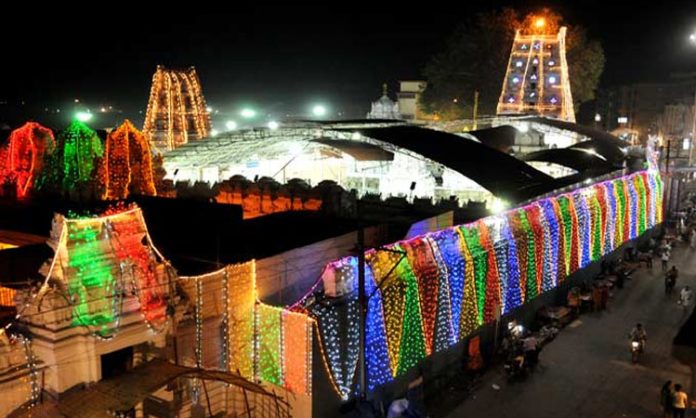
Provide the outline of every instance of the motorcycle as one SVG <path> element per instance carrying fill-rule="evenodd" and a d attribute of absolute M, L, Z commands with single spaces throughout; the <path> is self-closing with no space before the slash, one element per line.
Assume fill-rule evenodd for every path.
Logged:
<path fill-rule="evenodd" d="M 522 377 L 525 373 L 525 368 L 520 361 L 524 361 L 518 356 L 512 356 L 507 359 L 504 364 L 504 368 L 509 381 L 518 377 Z"/>
<path fill-rule="evenodd" d="M 631 355 L 633 364 L 637 363 L 640 355 L 643 351 L 643 344 L 644 344 L 642 340 L 638 340 L 632 339 L 631 342 Z"/>
<path fill-rule="evenodd" d="M 665 279 L 665 292 L 667 295 L 671 295 L 674 289 L 676 280 L 671 276 L 667 276 Z"/>

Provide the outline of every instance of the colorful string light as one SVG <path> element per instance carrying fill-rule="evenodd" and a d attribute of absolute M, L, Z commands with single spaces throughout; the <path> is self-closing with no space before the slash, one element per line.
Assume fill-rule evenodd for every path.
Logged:
<path fill-rule="evenodd" d="M 370 296 L 366 327 L 368 378 L 368 389 L 372 390 L 409 370 L 434 351 L 442 350 L 469 336 L 481 325 L 495 320 L 497 307 L 506 313 L 556 287 L 567 276 L 618 247 L 626 241 L 661 222 L 661 181 L 656 171 L 648 170 L 597 184 L 553 197 L 540 200 L 497 216 L 423 235 L 366 253 L 366 292 Z M 344 400 L 351 392 L 357 358 L 357 333 L 354 321 L 347 325 L 345 307 L 357 305 L 356 287 L 351 285 L 347 290 L 348 299 L 341 308 L 328 304 L 309 310 L 319 324 L 320 337 L 330 373 Z M 335 277 L 346 283 L 357 283 L 357 258 L 350 257 L 332 263 L 327 267 L 342 271 L 325 277 L 325 283 Z M 373 286 L 376 279 L 379 289 Z"/>
<path fill-rule="evenodd" d="M 17 197 L 22 198 L 26 196 L 33 186 L 34 180 L 42 171 L 45 157 L 52 153 L 55 147 L 55 142 L 53 132 L 49 129 L 35 122 L 27 122 L 21 127 L 13 131 L 10 135 L 9 140 L 8 165 L 11 177 L 16 186 L 17 193 Z"/>
<path fill-rule="evenodd" d="M 105 145 L 105 154 L 101 170 L 105 188 L 104 198 L 108 200 L 126 199 L 131 193 L 141 195 L 156 195 L 152 166 L 152 157 L 149 144 L 145 136 L 135 128 L 129 120 L 125 120 L 119 128 L 109 133 Z"/>

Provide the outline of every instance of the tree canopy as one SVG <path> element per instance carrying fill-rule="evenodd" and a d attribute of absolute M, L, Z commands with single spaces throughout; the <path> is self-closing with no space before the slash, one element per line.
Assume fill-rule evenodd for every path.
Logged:
<path fill-rule="evenodd" d="M 599 41 L 588 38 L 586 29 L 581 26 L 564 23 L 562 16 L 547 10 L 522 16 L 515 9 L 505 8 L 500 10 L 479 14 L 458 27 L 448 40 L 443 50 L 430 59 L 423 72 L 428 82 L 428 86 L 421 99 L 421 105 L 426 112 L 445 120 L 468 118 L 472 116 L 475 91 L 479 91 L 479 114 L 494 115 L 504 79 L 515 32 L 518 28 L 523 32 L 536 31 L 535 22 L 543 16 L 545 31 L 557 31 L 560 26 L 567 26 L 566 50 L 574 104 L 577 110 L 581 103 L 593 100 L 605 62 L 603 49 Z"/>

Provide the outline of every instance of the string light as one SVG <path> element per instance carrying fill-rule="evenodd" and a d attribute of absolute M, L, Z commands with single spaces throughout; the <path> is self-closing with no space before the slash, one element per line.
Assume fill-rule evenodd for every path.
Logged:
<path fill-rule="evenodd" d="M 34 184 L 34 180 L 41 172 L 43 168 L 44 160 L 48 154 L 52 153 L 55 147 L 55 142 L 53 132 L 49 129 L 35 122 L 27 122 L 21 127 L 15 130 L 10 134 L 9 139 L 8 165 L 12 181 L 16 184 L 17 198 L 22 198 L 28 195 Z"/>
<path fill-rule="evenodd" d="M 448 348 L 475 332 L 481 325 L 495 320 L 497 307 L 507 313 L 558 285 L 569 275 L 618 247 L 632 236 L 656 225 L 662 217 L 657 211 L 661 204 L 661 180 L 654 170 L 607 181 L 536 202 L 469 224 L 452 227 L 366 252 L 366 291 L 369 296 L 366 329 L 366 345 L 368 387 L 370 391 L 396 377 L 404 374 L 433 352 Z M 344 304 L 316 303 L 310 307 L 310 312 L 317 320 L 324 360 L 340 395 L 345 399 L 351 393 L 357 355 L 357 313 L 352 317 L 345 312 L 357 311 L 356 285 L 358 272 L 356 257 L 349 257 L 331 263 L 326 267 L 334 272 L 323 276 L 325 288 L 337 289 L 339 280 L 345 285 L 349 298 Z M 374 287 L 374 276 L 382 279 L 379 288 Z"/>
<path fill-rule="evenodd" d="M 196 305 L 195 321 L 196 325 L 195 343 L 197 360 L 207 358 L 206 352 L 211 349 L 203 340 L 203 328 L 206 319 L 222 317 L 222 333 L 223 337 L 221 367 L 247 379 L 265 382 L 280 386 L 294 393 L 309 394 L 311 390 L 312 338 L 314 321 L 306 314 L 264 304 L 257 300 L 256 279 L 256 265 L 254 260 L 246 263 L 230 265 L 216 271 L 197 276 L 181 276 L 177 279 L 180 287 Z"/>
<path fill-rule="evenodd" d="M 102 167 L 102 180 L 105 187 L 104 198 L 108 200 L 115 200 L 126 199 L 132 193 L 140 195 L 156 195 L 152 166 L 152 156 L 149 144 L 145 136 L 135 128 L 129 120 L 125 120 L 119 128 L 109 133 L 105 146 L 105 155 Z"/>
<path fill-rule="evenodd" d="M 193 140 L 205 138 L 209 135 L 211 127 L 209 114 L 206 110 L 207 106 L 203 97 L 199 79 L 196 70 L 192 67 L 184 71 L 168 69 L 159 65 L 153 77 L 143 130 L 144 134 L 149 138 L 154 148 L 162 152 L 174 149 Z"/>
<path fill-rule="evenodd" d="M 20 335 L 19 338 L 23 346 L 24 350 L 26 364 L 29 369 L 29 380 L 31 388 L 29 403 L 30 408 L 36 405 L 40 398 L 41 392 L 41 388 L 38 377 L 37 360 L 36 356 L 33 351 L 31 341 L 27 338 Z"/>
<path fill-rule="evenodd" d="M 433 234 L 431 238 L 433 242 L 431 245 L 434 253 L 438 254 L 439 258 L 439 267 L 441 271 L 441 275 L 446 275 L 446 280 L 449 297 L 451 338 L 449 345 L 458 341 L 465 276 L 464 278 L 465 261 L 460 250 L 460 238 L 459 234 L 451 229 L 446 229 Z M 443 284 L 439 285 L 442 289 Z"/>
<path fill-rule="evenodd" d="M 82 122 L 75 120 L 63 131 L 59 134 L 56 143 L 56 150 L 48 158 L 45 169 L 41 173 L 37 187 L 42 190 L 48 190 L 57 191 L 62 193 L 79 192 L 84 189 L 94 196 L 100 195 L 96 181 L 95 170 L 99 164 L 99 160 L 103 155 L 103 150 L 101 142 L 95 131 Z"/>

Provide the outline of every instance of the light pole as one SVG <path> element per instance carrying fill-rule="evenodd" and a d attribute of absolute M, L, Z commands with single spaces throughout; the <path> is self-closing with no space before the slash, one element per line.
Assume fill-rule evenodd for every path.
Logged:
<path fill-rule="evenodd" d="M 696 85 L 694 88 L 694 100 L 692 114 L 692 126 L 691 139 L 689 148 L 689 152 L 688 165 L 691 166 L 692 164 L 693 150 L 694 146 L 694 142 L 696 135 Z M 689 35 L 689 40 L 692 46 L 696 47 L 696 30 Z"/>
<path fill-rule="evenodd" d="M 694 100 L 692 112 L 692 126 L 691 139 L 689 148 L 689 152 L 688 165 L 691 166 L 692 162 L 694 143 L 695 138 L 696 134 L 696 85 L 695 87 L 694 96 Z M 692 37 L 696 37 L 696 34 L 692 34 Z"/>

